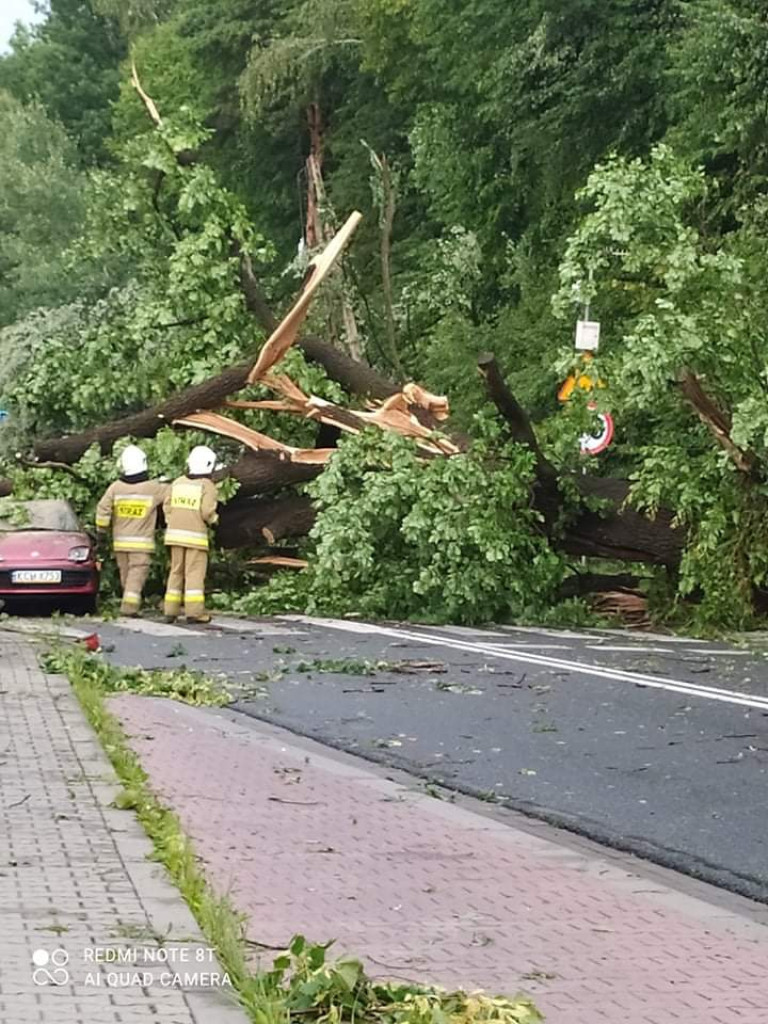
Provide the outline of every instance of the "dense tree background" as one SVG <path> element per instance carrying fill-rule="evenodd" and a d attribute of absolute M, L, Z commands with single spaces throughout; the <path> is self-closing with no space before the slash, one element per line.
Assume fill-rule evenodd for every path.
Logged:
<path fill-rule="evenodd" d="M 456 429 L 470 429 L 483 401 L 474 362 L 479 351 L 492 349 L 535 422 L 547 454 L 560 468 L 583 470 L 576 440 L 584 427 L 586 395 L 561 408 L 556 391 L 576 361 L 571 337 L 585 299 L 604 326 L 601 353 L 589 371 L 607 382 L 599 400 L 617 419 L 617 441 L 588 471 L 631 479 L 637 507 L 671 507 L 690 533 L 682 564 L 663 581 L 668 600 L 692 594 L 707 621 L 744 623 L 768 571 L 767 487 L 761 467 L 768 451 L 768 106 L 768 16 L 758 0 L 222 0 L 51 0 L 47 18 L 36 28 L 19 27 L 0 68 L 0 395 L 15 414 L 4 432 L 6 451 L 37 434 L 73 430 L 142 406 L 255 350 L 264 332 L 245 311 L 237 282 L 239 254 L 246 251 L 260 284 L 278 313 L 300 281 L 315 211 L 322 234 L 356 208 L 367 215 L 336 291 L 316 313 L 315 329 L 392 376 L 405 375 L 451 396 Z M 722 417 L 730 449 L 690 398 L 693 379 Z M 164 122 L 158 133 L 130 82 L 132 59 Z"/>

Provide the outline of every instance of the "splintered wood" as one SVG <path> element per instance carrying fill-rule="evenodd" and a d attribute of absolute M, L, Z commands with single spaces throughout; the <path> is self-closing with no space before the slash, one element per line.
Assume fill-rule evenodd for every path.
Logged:
<path fill-rule="evenodd" d="M 364 410 L 347 409 L 313 395 L 307 395 L 286 375 L 272 372 L 294 343 L 305 320 L 313 297 L 343 251 L 362 219 L 356 211 L 321 253 L 311 263 L 298 298 L 286 316 L 264 344 L 248 376 L 248 385 L 259 384 L 275 392 L 280 398 L 251 401 L 231 399 L 223 403 L 226 409 L 249 411 L 254 410 L 295 415 L 327 425 L 348 433 L 358 433 L 369 426 L 396 433 L 413 440 L 424 456 L 448 456 L 459 453 L 460 448 L 446 437 L 438 433 L 438 425 L 450 416 L 447 397 L 433 395 L 415 383 L 407 383 L 402 390 L 378 404 L 372 403 Z M 230 438 L 255 451 L 270 451 L 282 459 L 297 463 L 321 465 L 328 461 L 334 449 L 298 449 L 284 444 L 231 418 L 212 411 L 199 411 L 174 420 L 175 425 L 201 429 Z"/>

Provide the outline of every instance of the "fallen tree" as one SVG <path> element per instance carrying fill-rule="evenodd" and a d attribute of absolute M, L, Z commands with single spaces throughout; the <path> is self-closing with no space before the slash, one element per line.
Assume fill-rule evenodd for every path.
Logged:
<path fill-rule="evenodd" d="M 277 323 L 254 272 L 249 253 L 235 234 L 229 236 L 230 253 L 236 261 L 243 305 L 270 337 L 251 357 L 152 406 L 69 436 L 38 439 L 33 446 L 37 463 L 73 464 L 95 443 L 105 455 L 121 437 L 150 438 L 170 424 L 211 430 L 229 437 L 250 449 L 226 471 L 240 485 L 237 499 L 224 507 L 218 541 L 227 548 L 256 546 L 307 533 L 313 522 L 312 506 L 305 497 L 285 492 L 318 477 L 337 438 L 372 426 L 412 438 L 425 458 L 449 457 L 468 448 L 466 437 L 452 437 L 446 423 L 448 402 L 413 385 L 399 386 L 371 367 L 315 335 L 300 336 L 310 303 L 354 232 L 361 216 L 355 213 L 310 265 L 297 299 L 281 322 Z M 488 396 L 506 425 L 508 438 L 532 452 L 536 463 L 531 495 L 549 542 L 568 554 L 673 566 L 679 563 L 685 540 L 684 531 L 673 526 L 673 512 L 662 509 L 652 520 L 627 507 L 628 483 L 589 475 L 572 477 L 576 490 L 587 502 L 598 497 L 606 503 L 602 510 L 576 509 L 561 527 L 565 491 L 556 467 L 545 457 L 526 412 L 510 390 L 493 355 L 485 353 L 477 362 Z M 364 407 L 350 410 L 303 393 L 293 382 L 272 372 L 293 344 Z M 289 447 L 243 425 L 229 415 L 255 408 L 314 420 L 320 428 L 314 453 Z M 156 105 L 143 89 L 134 66 L 131 80 L 150 118 L 180 167 L 190 169 L 198 160 L 196 152 L 175 152 Z M 721 445 L 728 426 L 703 400 L 694 380 L 683 382 L 687 397 L 718 434 Z M 238 392 L 258 382 L 277 393 L 276 401 L 244 402 L 237 399 Z"/>
<path fill-rule="evenodd" d="M 343 246 L 337 244 L 330 257 L 315 264 L 294 306 L 270 336 L 254 359 L 237 365 L 154 406 L 72 436 L 37 441 L 33 449 L 38 462 L 72 464 L 95 442 L 106 454 L 120 437 L 150 437 L 171 423 L 219 433 L 251 448 L 225 472 L 240 484 L 239 498 L 225 507 L 217 535 L 224 548 L 249 548 L 308 533 L 314 520 L 311 502 L 300 494 L 259 500 L 262 496 L 311 481 L 321 473 L 333 448 L 319 446 L 324 436 L 332 439 L 373 426 L 412 438 L 425 457 L 446 457 L 467 450 L 467 439 L 446 434 L 447 401 L 411 384 L 401 389 L 361 361 L 352 358 L 315 337 L 300 342 L 296 338 L 312 296 Z M 673 512 L 662 509 L 652 520 L 626 506 L 629 487 L 626 481 L 577 475 L 571 478 L 584 500 L 601 499 L 606 505 L 599 512 L 585 508 L 571 516 L 563 529 L 557 526 L 563 510 L 564 490 L 556 467 L 545 457 L 526 412 L 510 390 L 493 355 L 486 352 L 477 361 L 489 397 L 505 424 L 509 439 L 531 451 L 536 461 L 532 497 L 552 545 L 570 555 L 671 566 L 678 565 L 685 542 L 685 531 L 673 525 Z M 368 408 L 352 411 L 303 393 L 289 378 L 272 371 L 295 342 L 351 393 L 368 400 Z M 226 412 L 259 408 L 315 420 L 326 433 L 314 450 L 294 449 L 213 410 L 224 408 Z M 278 400 L 252 401 L 232 400 L 240 390 L 257 382 L 278 393 Z"/>

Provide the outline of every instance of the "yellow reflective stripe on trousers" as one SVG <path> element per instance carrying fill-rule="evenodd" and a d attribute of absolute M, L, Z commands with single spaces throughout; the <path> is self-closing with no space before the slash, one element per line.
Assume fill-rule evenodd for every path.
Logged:
<path fill-rule="evenodd" d="M 184 598 L 185 604 L 200 603 L 204 603 L 204 594 L 201 592 L 185 592 Z"/>
<path fill-rule="evenodd" d="M 138 605 L 141 599 L 140 594 L 133 592 L 124 592 L 122 599 L 123 604 L 134 604 Z"/>
<path fill-rule="evenodd" d="M 184 547 L 195 547 L 207 550 L 209 545 L 207 532 L 203 533 L 195 531 L 176 529 L 167 529 L 165 535 L 165 544 L 170 546 L 176 545 Z"/>

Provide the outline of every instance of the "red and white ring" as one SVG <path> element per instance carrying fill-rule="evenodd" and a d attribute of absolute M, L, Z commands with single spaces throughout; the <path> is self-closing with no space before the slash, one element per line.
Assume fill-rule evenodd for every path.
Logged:
<path fill-rule="evenodd" d="M 612 417 L 609 413 L 596 413 L 597 417 L 600 422 L 601 428 L 599 434 L 583 434 L 580 439 L 580 449 L 583 454 L 595 455 L 599 454 L 608 448 L 613 439 L 614 433 L 614 425 Z"/>

